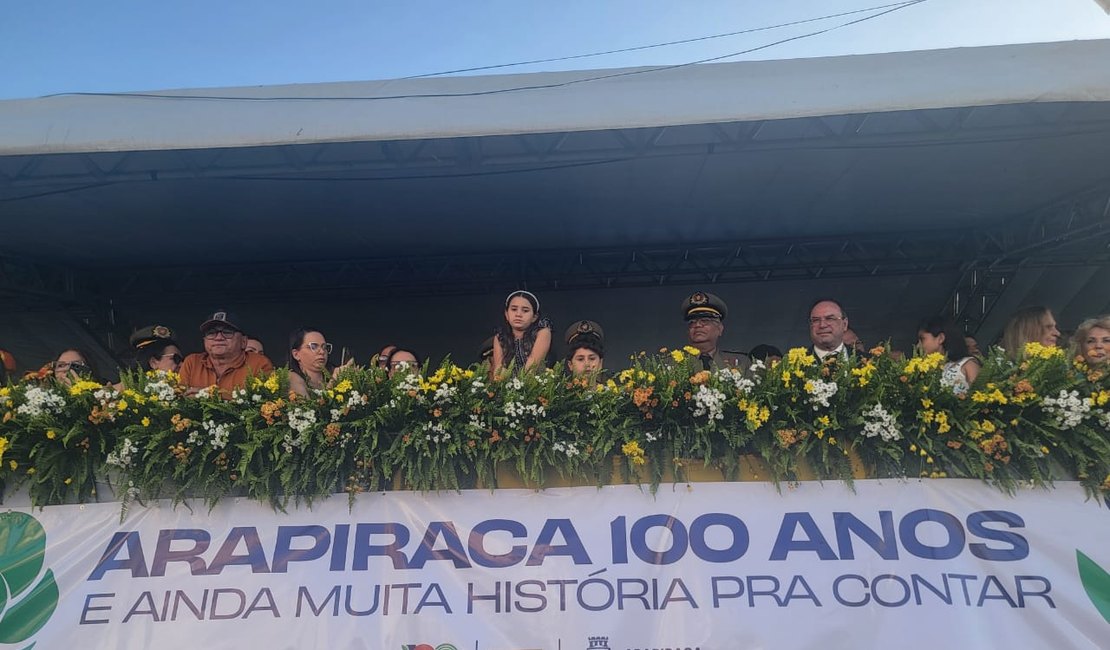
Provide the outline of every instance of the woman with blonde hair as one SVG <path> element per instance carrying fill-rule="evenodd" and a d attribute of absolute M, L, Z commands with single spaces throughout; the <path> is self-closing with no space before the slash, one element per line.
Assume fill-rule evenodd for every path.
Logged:
<path fill-rule="evenodd" d="M 1104 315 L 1085 320 L 1079 325 L 1072 341 L 1073 356 L 1081 356 L 1089 365 L 1100 365 L 1110 362 L 1110 315 Z"/>
<path fill-rule="evenodd" d="M 1026 343 L 1037 342 L 1046 347 L 1056 347 L 1060 334 L 1055 319 L 1051 310 L 1043 306 L 1030 306 L 1020 310 L 1011 317 L 1004 330 L 1001 345 L 1008 356 L 1015 360 L 1022 358 Z"/>

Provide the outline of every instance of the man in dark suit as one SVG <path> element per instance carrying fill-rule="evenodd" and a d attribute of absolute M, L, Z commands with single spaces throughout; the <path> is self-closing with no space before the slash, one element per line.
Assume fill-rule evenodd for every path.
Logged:
<path fill-rule="evenodd" d="M 845 335 L 849 328 L 848 318 L 842 306 L 834 299 L 824 298 L 815 302 L 811 308 L 809 318 L 810 335 L 812 344 L 812 351 L 819 361 L 823 361 L 830 356 L 834 356 L 846 359 L 850 351 L 845 344 Z"/>

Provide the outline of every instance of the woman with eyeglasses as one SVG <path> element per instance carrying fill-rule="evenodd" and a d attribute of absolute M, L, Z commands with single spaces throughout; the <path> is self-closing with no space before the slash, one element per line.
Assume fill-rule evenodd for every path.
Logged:
<path fill-rule="evenodd" d="M 307 396 L 310 389 L 323 391 L 331 377 L 333 372 L 328 365 L 328 359 L 333 347 L 319 330 L 309 327 L 303 327 L 291 333 L 288 363 L 290 384 L 291 391 L 301 396 Z"/>
<path fill-rule="evenodd" d="M 84 378 L 99 382 L 101 381 L 89 355 L 83 350 L 79 348 L 69 348 L 61 352 L 56 358 L 52 365 L 54 379 L 63 385 L 68 386 L 80 378 Z"/>

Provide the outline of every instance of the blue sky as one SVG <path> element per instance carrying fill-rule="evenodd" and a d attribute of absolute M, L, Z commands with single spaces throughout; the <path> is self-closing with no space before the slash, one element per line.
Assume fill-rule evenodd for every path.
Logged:
<path fill-rule="evenodd" d="M 152 2 L 148 0 L 0 0 L 0 98 L 34 97 L 52 93 L 124 91 L 382 79 L 452 69 L 644 45 L 782 23 L 889 3 L 895 0 L 573 0 L 549 1 L 317 0 L 311 3 L 286 0 L 205 0 Z M 1110 38 L 1110 18 L 1094 0 L 930 0 L 872 20 L 728 60 L 793 58 L 1023 42 Z M 505 69 L 505 73 L 679 63 L 735 52 L 852 20 L 847 17 L 784 29 L 610 56 Z"/>

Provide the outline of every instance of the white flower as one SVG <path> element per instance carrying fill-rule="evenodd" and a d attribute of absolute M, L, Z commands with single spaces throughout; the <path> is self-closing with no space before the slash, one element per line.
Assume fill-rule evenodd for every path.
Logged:
<path fill-rule="evenodd" d="M 828 400 L 838 392 L 838 385 L 833 381 L 813 380 L 806 383 L 806 389 L 810 394 L 809 400 L 815 411 L 819 406 L 828 408 L 830 405 Z"/>
<path fill-rule="evenodd" d="M 456 394 L 457 390 L 455 386 L 444 383 L 439 386 L 435 391 L 433 397 L 434 403 L 441 404 L 445 403 L 451 399 Z"/>
<path fill-rule="evenodd" d="M 125 469 L 131 466 L 134 453 L 138 450 L 129 438 L 124 438 L 117 451 L 110 452 L 107 456 L 106 461 L 107 465 L 113 465 Z"/>
<path fill-rule="evenodd" d="M 206 420 L 201 424 L 208 436 L 208 441 L 212 449 L 221 450 L 226 447 L 230 434 L 230 425 L 226 424 L 218 424 L 211 420 Z"/>
<path fill-rule="evenodd" d="M 298 433 L 303 433 L 314 425 L 317 421 L 316 413 L 313 409 L 298 408 L 291 409 L 288 413 L 288 422 L 290 427 Z"/>
<path fill-rule="evenodd" d="M 872 408 L 864 410 L 862 414 L 866 419 L 863 426 L 863 435 L 870 438 L 878 437 L 887 442 L 901 440 L 903 436 L 897 426 L 897 421 L 895 417 L 884 409 L 880 403 L 876 403 Z"/>
<path fill-rule="evenodd" d="M 25 391 L 25 403 L 16 408 L 17 414 L 37 417 L 47 413 L 60 413 L 65 405 L 65 400 L 62 395 L 50 389 L 36 386 L 32 386 Z"/>
<path fill-rule="evenodd" d="M 710 421 L 715 420 L 724 420 L 724 414 L 723 406 L 727 398 L 725 394 L 718 390 L 702 384 L 693 395 L 693 414 L 695 417 L 706 416 Z"/>
<path fill-rule="evenodd" d="M 552 444 L 552 449 L 565 455 L 569 458 L 572 458 L 581 454 L 581 450 L 574 444 L 561 441 L 558 441 Z"/>
<path fill-rule="evenodd" d="M 523 387 L 523 383 L 518 377 L 513 377 L 507 384 L 510 389 L 515 390 L 521 390 Z"/>
<path fill-rule="evenodd" d="M 422 381 L 420 375 L 406 373 L 396 385 L 396 390 L 402 393 L 406 393 L 410 391 L 417 391 L 420 387 Z"/>
<path fill-rule="evenodd" d="M 441 422 L 424 422 L 421 429 L 425 432 L 426 437 L 430 442 L 437 443 L 448 442 L 451 438 L 451 434 L 447 432 L 445 425 Z"/>
<path fill-rule="evenodd" d="M 1077 390 L 1068 391 L 1062 388 L 1057 397 L 1045 397 L 1043 401 L 1044 410 L 1051 415 L 1056 426 L 1062 429 L 1070 429 L 1080 424 L 1091 410 L 1090 401 L 1080 398 Z"/>
<path fill-rule="evenodd" d="M 715 371 L 716 377 L 725 382 L 732 384 L 736 391 L 741 395 L 747 395 L 755 385 L 755 382 L 748 378 L 739 370 L 735 368 L 723 368 Z"/>
<path fill-rule="evenodd" d="M 512 429 L 520 429 L 522 426 L 522 419 L 526 416 L 530 415 L 536 418 L 543 418 L 546 414 L 546 410 L 542 405 L 536 404 L 525 404 L 514 401 L 507 401 L 504 406 L 505 415 L 509 417 L 509 427 Z"/>
<path fill-rule="evenodd" d="M 198 390 L 195 394 L 195 398 L 200 399 L 205 399 L 213 397 L 213 387 L 209 386 Z"/>

